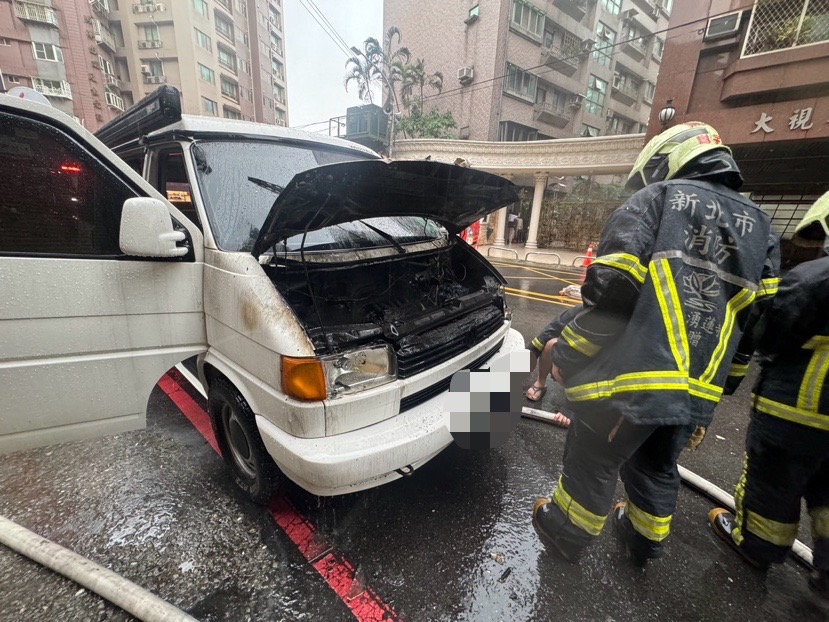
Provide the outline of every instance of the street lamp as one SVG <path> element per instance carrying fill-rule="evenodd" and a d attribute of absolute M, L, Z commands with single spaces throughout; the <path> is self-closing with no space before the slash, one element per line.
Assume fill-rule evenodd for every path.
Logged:
<path fill-rule="evenodd" d="M 676 110 L 673 105 L 673 99 L 667 99 L 665 106 L 659 113 L 658 117 L 664 129 L 668 126 L 668 125 L 674 118 L 676 114 Z"/>
<path fill-rule="evenodd" d="M 390 110 L 384 110 L 389 117 L 390 124 L 389 131 L 389 158 L 392 158 L 392 153 L 394 137 L 395 121 L 396 120 L 395 107 L 399 113 L 400 108 L 394 87 L 382 70 L 365 54 L 354 45 L 350 49 L 356 56 L 362 56 L 367 62 L 372 67 L 377 71 L 386 84 L 390 91 L 395 106 Z"/>

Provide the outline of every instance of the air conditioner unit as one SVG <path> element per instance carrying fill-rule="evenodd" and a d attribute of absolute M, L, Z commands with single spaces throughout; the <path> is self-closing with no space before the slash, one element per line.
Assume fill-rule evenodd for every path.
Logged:
<path fill-rule="evenodd" d="M 147 5 L 140 4 L 137 4 L 133 5 L 133 13 L 137 14 L 146 12 L 147 9 Z"/>
<path fill-rule="evenodd" d="M 732 13 L 712 18 L 708 21 L 703 39 L 705 41 L 709 41 L 727 37 L 737 34 L 740 29 L 742 18 L 743 10 Z"/>
<path fill-rule="evenodd" d="M 588 38 L 582 41 L 580 45 L 581 51 L 587 53 L 592 51 L 597 41 Z"/>
<path fill-rule="evenodd" d="M 606 112 L 606 119 L 610 120 L 611 119 L 613 118 L 615 113 L 614 112 L 613 110 L 608 109 Z"/>
<path fill-rule="evenodd" d="M 582 94 L 576 94 L 572 96 L 569 104 L 571 109 L 577 110 L 581 108 L 584 97 Z"/>
<path fill-rule="evenodd" d="M 621 77 L 619 74 L 615 74 L 613 79 L 613 83 L 612 84 L 613 88 L 620 88 L 622 84 Z"/>
<path fill-rule="evenodd" d="M 463 67 L 458 70 L 458 78 L 459 82 L 463 85 L 468 85 L 473 81 L 474 77 L 474 69 L 471 67 Z"/>
<path fill-rule="evenodd" d="M 149 75 L 150 73 L 150 66 L 143 63 L 140 67 L 141 73 L 145 75 Z"/>
<path fill-rule="evenodd" d="M 630 20 L 634 18 L 638 15 L 638 11 L 636 9 L 632 8 L 627 10 L 622 13 L 622 16 L 625 21 Z"/>
<path fill-rule="evenodd" d="M 164 12 L 167 10 L 166 5 L 162 4 L 155 4 L 155 11 L 160 12 Z"/>

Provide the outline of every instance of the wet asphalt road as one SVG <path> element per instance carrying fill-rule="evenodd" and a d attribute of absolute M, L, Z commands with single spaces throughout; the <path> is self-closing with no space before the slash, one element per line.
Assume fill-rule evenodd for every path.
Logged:
<path fill-rule="evenodd" d="M 763 576 L 749 569 L 709 533 L 705 517 L 712 504 L 687 488 L 682 490 L 667 554 L 643 571 L 630 567 L 608 529 L 577 567 L 545 553 L 530 525 L 530 508 L 537 495 L 548 494 L 559 473 L 565 432 L 543 423 L 524 420 L 505 446 L 491 451 L 465 451 L 452 446 L 412 476 L 377 489 L 336 498 L 317 498 L 287 484 L 286 497 L 355 568 L 358 575 L 404 620 L 822 620 L 821 613 L 809 603 L 802 569 L 791 561 Z M 156 389 L 151 398 L 147 430 L 0 456 L 0 513 L 126 576 L 202 620 L 354 620 L 352 612 L 305 559 L 265 509 L 248 502 L 235 489 L 224 464 L 163 391 Z M 130 620 L 131 616 L 0 546 L 0 620 Z M 681 463 L 730 492 L 740 473 L 750 387 L 748 383 L 722 404 L 701 450 L 683 455 Z M 579 274 L 499 264 L 510 285 L 515 328 L 529 338 L 571 303 L 550 297 Z M 543 407 L 550 411 L 563 401 L 560 390 L 551 385 Z"/>

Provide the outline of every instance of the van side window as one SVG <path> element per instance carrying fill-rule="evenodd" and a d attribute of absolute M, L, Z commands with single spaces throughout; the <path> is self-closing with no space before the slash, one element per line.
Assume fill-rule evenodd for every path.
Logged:
<path fill-rule="evenodd" d="M 107 168 L 83 147 L 61 131 L 45 123 L 6 113 L 0 113 L 0 159 L 3 163 L 3 180 L 0 195 L 0 253 L 28 253 L 52 255 L 71 255 L 95 257 L 122 255 L 119 245 L 119 233 L 121 212 L 124 201 L 138 195 L 112 171 Z"/>
<path fill-rule="evenodd" d="M 179 146 L 160 150 L 158 157 L 158 165 L 155 170 L 157 179 L 152 180 L 154 186 L 160 192 L 193 223 L 202 231 L 202 226 L 196 209 L 192 199 L 191 188 L 187 174 L 183 151 Z"/>

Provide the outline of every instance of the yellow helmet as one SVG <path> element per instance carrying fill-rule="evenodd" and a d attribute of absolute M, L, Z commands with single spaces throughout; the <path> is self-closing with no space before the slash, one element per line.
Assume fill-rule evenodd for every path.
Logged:
<path fill-rule="evenodd" d="M 723 144 L 719 134 L 713 127 L 701 122 L 687 122 L 667 129 L 650 140 L 637 157 L 625 186 L 632 191 L 637 191 L 649 184 L 674 178 L 683 167 L 702 154 L 712 150 L 725 150 L 730 154 L 731 150 Z"/>
<path fill-rule="evenodd" d="M 824 194 L 812 205 L 796 228 L 796 241 L 807 246 L 818 246 L 829 243 L 829 192 Z"/>

